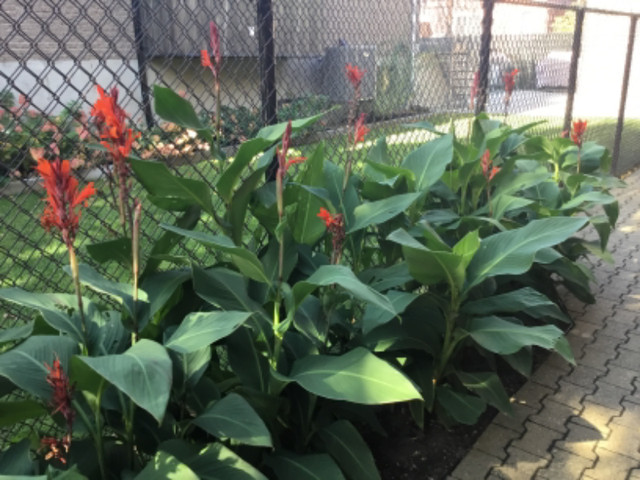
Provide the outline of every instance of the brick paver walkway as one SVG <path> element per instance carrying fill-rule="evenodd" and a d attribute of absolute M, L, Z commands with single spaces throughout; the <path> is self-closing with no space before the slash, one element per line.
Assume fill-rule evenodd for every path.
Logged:
<path fill-rule="evenodd" d="M 597 286 L 597 303 L 589 306 L 571 299 L 568 305 L 577 324 L 568 335 L 577 363 L 574 368 L 556 355 L 551 356 L 513 397 L 515 416 L 498 415 L 450 476 L 451 480 L 505 479 L 518 480 L 539 479 L 562 480 L 580 479 L 591 480 L 640 480 L 640 170 L 626 178 L 628 188 L 615 193 L 620 203 L 620 215 L 616 232 L 612 235 L 609 245 L 615 260 L 614 265 L 599 261 L 594 269 Z"/>

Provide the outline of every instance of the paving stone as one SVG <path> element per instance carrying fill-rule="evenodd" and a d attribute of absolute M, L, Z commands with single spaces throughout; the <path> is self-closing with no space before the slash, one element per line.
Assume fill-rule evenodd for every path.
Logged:
<path fill-rule="evenodd" d="M 555 449 L 552 452 L 552 459 L 547 467 L 539 470 L 535 478 L 543 480 L 578 479 L 584 470 L 594 466 L 595 460 L 590 460 L 561 450 Z"/>
<path fill-rule="evenodd" d="M 627 333 L 632 327 L 627 323 L 619 322 L 615 320 L 611 319 L 607 319 L 603 328 L 597 332 L 597 336 L 605 335 L 610 337 L 614 337 L 621 340 L 627 340 Z M 613 318 L 615 319 L 615 314 Z"/>
<path fill-rule="evenodd" d="M 586 395 L 595 391 L 597 385 L 593 384 L 589 387 L 580 386 L 560 379 L 559 383 L 560 389 L 553 394 L 549 396 L 549 399 L 576 409 L 577 410 L 581 410 L 582 406 L 581 402 Z"/>
<path fill-rule="evenodd" d="M 529 406 L 539 410 L 542 406 L 542 399 L 554 393 L 554 390 L 541 384 L 530 382 L 526 382 L 513 396 L 515 404 L 516 403 Z"/>
<path fill-rule="evenodd" d="M 562 433 L 566 432 L 567 428 L 565 424 L 571 417 L 576 415 L 580 412 L 578 409 L 567 406 L 547 398 L 548 399 L 543 400 L 543 408 L 536 414 L 531 416 L 529 420 Z"/>
<path fill-rule="evenodd" d="M 636 379 L 640 373 L 636 371 L 612 365 L 608 365 L 608 370 L 607 374 L 599 378 L 598 382 L 606 383 L 620 387 L 630 389 L 634 389 L 634 379 Z"/>
<path fill-rule="evenodd" d="M 640 425 L 640 405 L 627 401 L 623 401 L 621 405 L 621 410 L 620 414 L 613 417 L 611 421 L 611 425 L 620 425 L 625 426 L 629 428 L 638 428 Z"/>
<path fill-rule="evenodd" d="M 605 319 L 609 318 L 618 302 L 604 299 L 598 299 L 597 303 L 587 306 L 581 319 L 581 320 L 586 321 L 591 323 L 602 324 Z"/>
<path fill-rule="evenodd" d="M 564 298 L 565 307 L 572 312 L 583 313 L 586 307 L 586 304 L 569 293 L 569 296 Z"/>
<path fill-rule="evenodd" d="M 603 372 L 599 370 L 582 365 L 578 364 L 578 365 L 574 367 L 571 373 L 563 377 L 563 380 L 578 385 L 582 386 L 587 387 L 594 385 L 597 378 L 603 375 Z"/>
<path fill-rule="evenodd" d="M 631 332 L 627 335 L 628 341 L 620 345 L 620 349 L 630 350 L 635 352 L 640 353 L 640 335 L 633 332 Z"/>
<path fill-rule="evenodd" d="M 592 350 L 586 347 L 583 355 L 578 361 L 580 365 L 586 366 L 595 369 L 600 370 L 602 376 L 602 373 L 606 373 L 607 368 L 606 367 L 607 362 L 612 359 L 612 353 L 605 352 L 598 350 L 594 349 Z"/>
<path fill-rule="evenodd" d="M 618 308 L 615 312 L 614 318 L 616 322 L 628 324 L 633 326 L 637 324 L 640 319 L 640 313 L 633 312 L 626 310 L 622 310 Z"/>
<path fill-rule="evenodd" d="M 535 455 L 538 457 L 551 459 L 550 450 L 553 442 L 561 438 L 563 434 L 557 431 L 530 421 L 525 422 L 525 432 L 521 439 L 512 442 L 511 446 Z"/>
<path fill-rule="evenodd" d="M 571 363 L 570 363 L 560 355 L 553 351 L 545 361 L 545 364 L 549 365 L 550 367 L 555 368 L 559 370 L 562 370 L 565 374 L 571 371 L 572 367 Z"/>
<path fill-rule="evenodd" d="M 589 394 L 585 399 L 587 401 L 608 407 L 614 409 L 620 405 L 626 395 L 631 394 L 632 390 L 631 386 L 624 388 L 602 382 L 599 380 L 596 382 L 597 388 L 593 394 Z"/>
<path fill-rule="evenodd" d="M 615 409 L 608 408 L 604 406 L 586 401 L 583 402 L 584 408 L 579 415 L 571 419 L 571 422 L 599 431 L 606 439 L 610 431 L 608 425 L 612 418 L 619 415 L 624 408 L 621 406 Z"/>
<path fill-rule="evenodd" d="M 604 352 L 610 357 L 614 357 L 618 346 L 626 341 L 627 337 L 622 338 L 614 337 L 606 335 L 603 331 L 596 332 L 596 337 L 594 341 L 586 347 L 585 352 L 587 349 L 592 350 L 594 349 L 599 351 Z M 627 329 L 629 328 L 627 324 Z"/>
<path fill-rule="evenodd" d="M 618 357 L 610 360 L 609 364 L 632 370 L 640 371 L 640 353 L 634 352 L 628 350 L 620 349 L 619 352 Z"/>
<path fill-rule="evenodd" d="M 567 424 L 568 430 L 566 437 L 562 440 L 555 442 L 554 447 L 567 451 L 587 459 L 594 460 L 597 458 L 594 450 L 599 441 L 604 438 L 601 432 L 575 423 L 570 422 Z"/>
<path fill-rule="evenodd" d="M 515 431 L 501 426 L 494 423 L 491 423 L 477 440 L 473 447 L 474 449 L 493 456 L 502 460 L 507 459 L 507 454 L 506 450 L 510 443 L 521 435 L 521 433 Z"/>
<path fill-rule="evenodd" d="M 530 381 L 546 386 L 553 389 L 557 389 L 558 387 L 557 383 L 559 379 L 565 372 L 562 370 L 558 369 L 546 364 L 542 364 L 533 374 L 530 378 Z"/>
<path fill-rule="evenodd" d="M 632 470 L 629 475 L 628 480 L 640 480 L 640 469 L 635 469 L 637 470 Z"/>
<path fill-rule="evenodd" d="M 610 451 L 602 448 L 596 448 L 598 459 L 593 469 L 587 469 L 584 473 L 585 477 L 597 480 L 610 480 L 625 479 L 629 471 L 634 468 L 637 468 L 638 464 L 636 460 L 630 458 Z"/>
<path fill-rule="evenodd" d="M 593 337 L 586 338 L 573 335 L 567 335 L 566 337 L 570 346 L 572 352 L 577 362 L 583 355 L 585 347 L 593 341 Z M 583 322 L 582 325 L 590 325 L 589 323 Z M 595 328 L 599 326 L 594 325 Z"/>
<path fill-rule="evenodd" d="M 493 423 L 500 426 L 513 430 L 519 433 L 525 432 L 524 421 L 539 410 L 528 405 L 518 404 L 513 404 L 513 414 L 509 415 L 502 413 L 498 413 L 494 419 Z"/>
<path fill-rule="evenodd" d="M 624 296 L 621 303 L 619 304 L 618 309 L 626 310 L 632 312 L 636 313 L 640 313 L 640 294 L 636 293 L 632 293 Z M 640 269 L 640 267 L 637 268 Z"/>
<path fill-rule="evenodd" d="M 496 475 L 499 479 L 519 480 L 532 479 L 538 469 L 546 467 L 549 461 L 514 447 L 508 449 L 509 456 L 504 465 L 497 467 L 492 470 L 492 474 Z"/>
<path fill-rule="evenodd" d="M 602 448 L 640 461 L 640 430 L 637 425 L 635 428 L 628 428 L 626 426 L 610 423 L 611 432 L 606 441 L 599 442 L 597 449 Z"/>
<path fill-rule="evenodd" d="M 483 478 L 490 472 L 493 467 L 501 465 L 502 461 L 498 458 L 492 456 L 474 449 L 472 449 L 463 459 L 453 471 L 452 476 L 457 479 L 464 480 L 475 480 Z"/>
<path fill-rule="evenodd" d="M 577 324 L 569 331 L 568 336 L 575 335 L 579 337 L 591 340 L 593 338 L 596 331 L 602 327 L 598 325 L 586 322 L 582 322 Z"/>

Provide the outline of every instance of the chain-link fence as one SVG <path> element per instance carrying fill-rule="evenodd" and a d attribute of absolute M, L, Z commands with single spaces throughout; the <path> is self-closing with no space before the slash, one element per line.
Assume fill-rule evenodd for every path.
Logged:
<path fill-rule="evenodd" d="M 324 138 L 329 156 L 342 156 L 350 89 L 344 68 L 348 62 L 366 70 L 359 109 L 367 115 L 371 140 L 385 134 L 397 159 L 427 138 L 425 131 L 408 129 L 405 124 L 426 119 L 446 130 L 452 123 L 463 136 L 473 113 L 482 110 L 517 125 L 546 119 L 537 131 L 559 136 L 575 117 L 589 120 L 589 137 L 610 147 L 618 174 L 640 163 L 640 57 L 633 57 L 638 6 L 629 1 L 627 10 L 609 11 L 610 1 L 587 0 L 577 7 L 572 0 L 366 0 L 307 2 L 303 0 L 244 0 L 209 2 L 193 0 L 2 0 L 0 10 L 0 287 L 15 286 L 38 291 L 71 290 L 71 282 L 60 268 L 67 261 L 63 247 L 41 229 L 39 218 L 42 208 L 30 150 L 56 145 L 84 180 L 93 179 L 104 188 L 83 217 L 79 246 L 114 235 L 119 220 L 108 187 L 108 172 L 100 152 L 85 147 L 93 132 L 88 112 L 97 95 L 95 86 L 119 86 L 120 102 L 142 133 L 136 152 L 141 156 L 165 162 L 179 174 L 204 180 L 212 186 L 220 166 L 208 159 L 207 150 L 194 136 L 160 122 L 153 112 L 152 86 L 159 83 L 184 94 L 197 108 L 203 121 L 211 121 L 215 106 L 212 73 L 200 65 L 200 50 L 208 46 L 208 21 L 217 23 L 222 41 L 222 144 L 230 153 L 243 139 L 252 137 L 262 125 L 332 109 L 307 137 L 310 144 Z M 7 328 L 19 320 L 19 312 L 3 303 L 0 327 Z M 519 69 L 511 102 L 505 103 L 504 74 Z M 142 230 L 148 238 L 159 235 L 150 219 Z M 122 271 L 102 271 L 113 278 L 120 278 Z"/>

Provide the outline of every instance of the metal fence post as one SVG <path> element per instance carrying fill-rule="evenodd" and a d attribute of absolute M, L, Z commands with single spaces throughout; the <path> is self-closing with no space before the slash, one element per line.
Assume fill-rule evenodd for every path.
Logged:
<path fill-rule="evenodd" d="M 261 119 L 264 125 L 276 123 L 276 92 L 275 69 L 275 59 L 273 33 L 273 23 L 272 0 L 257 0 L 258 47 L 260 78 L 261 108 Z"/>
<path fill-rule="evenodd" d="M 481 41 L 479 56 L 480 54 L 479 73 L 478 94 L 475 113 L 478 114 L 486 110 L 486 106 L 489 87 L 489 78 L 490 59 L 492 32 L 493 13 L 495 0 L 483 0 L 483 7 L 484 11 L 483 15 Z"/>
<path fill-rule="evenodd" d="M 151 108 L 151 99 L 150 90 L 147 77 L 147 56 L 145 46 L 141 12 L 141 0 L 132 0 L 132 12 L 136 53 L 138 65 L 138 79 L 140 84 L 142 103 L 146 124 L 149 129 L 153 127 L 155 123 Z"/>
<path fill-rule="evenodd" d="M 569 76 L 568 87 L 568 92 L 563 127 L 563 131 L 570 131 L 573 113 L 573 109 L 577 80 L 579 58 L 581 53 L 581 46 L 583 27 L 585 15 L 585 10 L 582 8 L 576 11 L 576 20 L 572 48 L 572 53 Z"/>
<path fill-rule="evenodd" d="M 633 59 L 633 52 L 635 44 L 636 29 L 638 16 L 630 17 L 630 22 L 628 42 L 623 79 L 620 102 L 618 119 L 615 133 L 612 157 L 612 164 L 611 168 L 613 173 L 617 174 L 618 161 L 619 159 L 622 134 L 624 123 L 625 112 L 630 76 L 631 67 Z"/>

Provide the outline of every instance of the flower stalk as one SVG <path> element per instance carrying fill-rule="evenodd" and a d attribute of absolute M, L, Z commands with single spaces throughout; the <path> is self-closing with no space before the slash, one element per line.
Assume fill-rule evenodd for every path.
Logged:
<path fill-rule="evenodd" d="M 482 166 L 482 171 L 486 182 L 486 186 L 487 202 L 489 209 L 489 214 L 492 218 L 493 215 L 491 199 L 491 190 L 490 183 L 500 170 L 500 167 L 494 167 L 493 164 L 490 151 L 487 149 L 483 155 L 481 162 Z"/>
<path fill-rule="evenodd" d="M 361 84 L 366 70 L 360 70 L 358 66 L 346 64 L 346 75 L 353 88 L 353 95 L 349 104 L 348 119 L 348 126 L 354 133 L 347 136 L 347 157 L 342 191 L 345 192 L 351 174 L 353 158 L 352 147 L 364 141 L 364 137 L 370 130 L 364 125 L 365 115 L 363 112 L 356 120 L 358 106 L 361 98 Z"/>
<path fill-rule="evenodd" d="M 506 72 L 503 74 L 503 78 L 505 90 L 504 103 L 504 111 L 505 123 L 508 116 L 509 111 L 509 107 L 512 95 L 515 88 L 515 80 L 519 70 L 516 68 L 510 72 Z"/>
<path fill-rule="evenodd" d="M 216 105 L 215 110 L 216 147 L 219 155 L 220 149 L 220 145 L 222 133 L 221 126 L 221 101 L 220 97 L 221 93 L 220 84 L 220 72 L 222 60 L 219 32 L 216 23 L 210 20 L 209 27 L 209 41 L 212 52 L 211 57 L 207 49 L 201 49 L 201 65 L 206 68 L 210 69 L 214 78 L 214 93 Z"/>
<path fill-rule="evenodd" d="M 581 163 L 581 153 L 583 142 L 583 138 L 586 131 L 587 125 L 587 121 L 583 120 L 575 120 L 572 125 L 571 139 L 578 148 L 577 159 L 577 173 L 580 173 Z"/>

